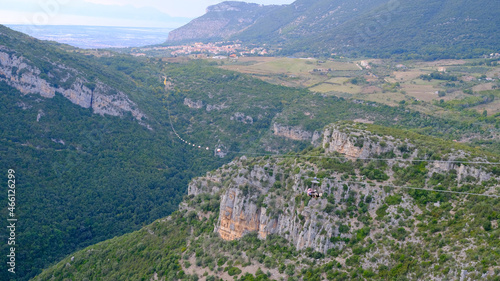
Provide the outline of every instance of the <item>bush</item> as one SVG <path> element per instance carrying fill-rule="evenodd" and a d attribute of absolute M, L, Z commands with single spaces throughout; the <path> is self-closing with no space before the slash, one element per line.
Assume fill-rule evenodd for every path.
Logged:
<path fill-rule="evenodd" d="M 237 275 L 241 273 L 242 271 L 242 270 L 236 267 L 230 267 L 228 270 L 228 274 L 231 276 Z"/>
<path fill-rule="evenodd" d="M 383 205 L 378 209 L 377 209 L 376 213 L 378 218 L 383 218 L 387 213 L 388 205 L 385 204 Z"/>
<path fill-rule="evenodd" d="M 485 231 L 489 231 L 492 230 L 492 226 L 491 221 L 488 220 L 483 223 L 483 227 Z"/>
<path fill-rule="evenodd" d="M 324 258 L 324 254 L 320 252 L 314 251 L 316 252 L 313 252 L 310 254 L 309 255 L 310 258 L 319 259 L 320 259 Z"/>
<path fill-rule="evenodd" d="M 220 267 L 224 265 L 228 259 L 228 257 L 225 257 L 225 256 L 221 258 L 217 261 L 217 265 Z"/>
<path fill-rule="evenodd" d="M 407 231 L 402 227 L 399 228 L 391 233 L 394 238 L 401 241 L 404 241 L 407 235 Z"/>
<path fill-rule="evenodd" d="M 354 255 L 352 256 L 346 260 L 346 265 L 350 266 L 354 266 L 358 265 L 360 261 L 360 257 L 356 255 Z"/>
<path fill-rule="evenodd" d="M 345 233 L 349 232 L 349 226 L 341 224 L 339 226 L 339 233 Z"/>
<path fill-rule="evenodd" d="M 323 211 L 327 213 L 331 213 L 334 209 L 335 208 L 333 204 L 327 203 L 326 206 Z"/>
<path fill-rule="evenodd" d="M 389 205 L 396 205 L 402 202 L 402 198 L 401 195 L 397 194 L 394 195 L 386 197 L 385 202 Z"/>

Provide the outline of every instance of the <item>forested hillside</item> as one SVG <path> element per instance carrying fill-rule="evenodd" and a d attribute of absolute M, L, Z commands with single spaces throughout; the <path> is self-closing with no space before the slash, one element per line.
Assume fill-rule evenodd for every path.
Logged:
<path fill-rule="evenodd" d="M 226 160 L 212 156 L 212 151 L 194 154 L 192 149 L 178 145 L 172 135 L 167 116 L 159 95 L 165 93 L 161 83 L 159 62 L 121 57 L 92 57 L 72 53 L 73 48 L 45 43 L 1 27 L 0 39 L 1 51 L 9 57 L 2 60 L 2 70 L 9 69 L 12 73 L 0 73 L 0 113 L 2 122 L 0 133 L 1 150 L 0 167 L 5 170 L 14 168 L 17 178 L 17 215 L 20 223 L 17 229 L 18 257 L 17 280 L 26 280 L 39 272 L 43 268 L 74 250 L 136 229 L 149 222 L 173 212 L 184 193 L 189 179 L 204 170 L 216 167 Z M 52 87 L 72 90 L 83 78 L 88 81 L 87 85 L 106 85 L 113 89 L 103 93 L 103 97 L 120 91 L 126 94 L 146 117 L 140 121 L 128 111 L 119 116 L 113 116 L 106 113 L 96 114 L 96 108 L 87 108 L 72 96 L 63 96 L 58 90 L 52 98 L 47 98 L 38 93 L 37 83 L 30 86 L 31 81 Z M 62 69 L 68 71 L 68 75 L 75 75 L 74 81 L 66 81 L 68 87 L 60 83 L 67 75 L 55 72 Z M 10 68 L 13 57 L 23 61 L 19 68 Z M 15 87 L 32 90 L 31 94 L 22 93 Z M 8 246 L 5 242 L 0 248 L 5 253 Z M 7 204 L 7 196 L 0 199 L 3 205 Z M 7 217 L 6 208 L 2 208 L 1 215 Z M 1 236 L 5 240 L 8 233 L 2 231 Z M 2 276 L 8 278 L 8 271 L 2 271 Z M 8 75 L 14 75 L 12 79 L 4 79 Z M 77 94 L 84 93 L 83 89 L 75 92 Z"/>
<path fill-rule="evenodd" d="M 433 0 L 416 1 L 406 0 L 378 0 L 374 1 L 360 0 L 355 1 L 337 0 L 297 0 L 291 4 L 282 6 L 273 10 L 256 19 L 254 23 L 240 27 L 231 21 L 231 17 L 220 13 L 219 22 L 229 22 L 224 29 L 234 28 L 231 33 L 219 34 L 213 40 L 234 40 L 266 47 L 281 55 L 319 56 L 328 57 L 332 54 L 354 56 L 417 58 L 429 60 L 448 58 L 464 58 L 477 57 L 487 54 L 499 52 L 500 38 L 497 34 L 497 28 L 500 24 L 500 20 L 497 14 L 500 9 L 500 2 L 484 0 L 474 2 L 462 0 L 458 1 L 450 0 L 441 1 Z M 195 22 L 202 21 L 203 16 L 189 24 L 172 32 L 179 37 L 183 33 L 185 38 L 195 32 L 192 28 Z M 211 30 L 189 38 L 193 41 L 206 39 Z M 231 6 L 231 2 L 227 2 L 227 6 Z M 250 15 L 253 10 L 247 10 Z"/>

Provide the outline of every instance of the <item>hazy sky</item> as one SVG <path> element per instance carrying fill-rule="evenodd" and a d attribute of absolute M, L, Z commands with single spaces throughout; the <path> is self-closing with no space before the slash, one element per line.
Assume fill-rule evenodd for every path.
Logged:
<path fill-rule="evenodd" d="M 0 0 L 0 24 L 24 24 L 47 25 L 84 25 L 154 27 L 177 27 L 186 23 L 191 19 L 203 15 L 207 6 L 223 2 L 219 0 L 99 0 Z M 295 0 L 256 0 L 247 2 L 266 4 L 289 4 Z"/>

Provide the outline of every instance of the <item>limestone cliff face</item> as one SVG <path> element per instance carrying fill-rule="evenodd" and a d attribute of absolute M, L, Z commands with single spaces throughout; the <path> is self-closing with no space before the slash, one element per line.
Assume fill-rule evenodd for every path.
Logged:
<path fill-rule="evenodd" d="M 246 233 L 254 231 L 258 231 L 260 237 L 265 236 L 265 233 L 261 233 L 260 229 L 264 227 L 261 226 L 261 214 L 262 208 L 258 208 L 255 204 L 245 204 L 246 198 L 242 195 L 240 190 L 236 188 L 230 188 L 226 193 L 222 195 L 222 199 L 219 219 L 218 224 L 218 231 L 221 237 L 225 240 L 232 240 L 240 238 Z"/>
<path fill-rule="evenodd" d="M 201 100 L 195 101 L 190 100 L 192 99 L 186 98 L 184 100 L 184 105 L 186 105 L 190 108 L 199 109 L 203 107 L 203 102 Z"/>
<path fill-rule="evenodd" d="M 251 200 L 251 196 L 245 194 L 238 188 L 231 188 L 226 192 L 222 196 L 220 213 L 217 230 L 221 237 L 226 240 L 232 240 L 240 238 L 245 234 L 252 231 L 257 232 L 259 238 L 264 239 L 271 234 L 278 234 L 288 239 L 294 244 L 297 249 L 304 249 L 310 247 L 316 250 L 324 253 L 335 245 L 327 239 L 336 233 L 335 220 L 330 219 L 318 216 L 326 204 L 326 199 L 321 199 L 311 200 L 307 206 L 298 206 L 291 202 L 286 202 L 284 198 L 278 198 L 272 199 L 268 196 L 264 201 L 265 204 L 274 206 L 259 207 Z M 265 196 L 266 192 L 263 189 L 259 196 Z M 295 195 L 300 195 L 300 191 Z M 299 220 L 299 215 L 303 218 Z"/>
<path fill-rule="evenodd" d="M 31 64 L 29 60 L 4 47 L 0 46 L 0 81 L 4 81 L 11 86 L 17 89 L 23 94 L 38 94 L 45 98 L 53 98 L 56 93 L 60 93 L 73 103 L 85 108 L 92 108 L 94 113 L 104 115 L 122 116 L 126 112 L 130 112 L 137 120 L 141 121 L 145 116 L 137 107 L 136 104 L 129 99 L 126 94 L 111 87 L 99 81 L 95 83 L 91 83 L 86 79 L 76 70 L 61 64 L 51 63 L 52 67 L 49 72 L 43 74 L 46 78 L 42 78 L 42 72 L 41 70 Z M 46 80 L 50 78 L 51 82 Z"/>
<path fill-rule="evenodd" d="M 348 126 L 330 125 L 325 130 L 322 145 L 327 153 L 337 152 L 343 154 L 352 159 L 359 158 L 369 158 L 386 153 L 392 153 L 397 157 L 401 158 L 406 152 L 408 160 L 418 159 L 419 149 L 409 139 L 396 139 L 391 136 L 381 136 L 374 134 L 367 130 L 360 129 L 353 126 Z M 449 172 L 453 170 L 456 171 L 458 183 L 469 177 L 473 177 L 481 181 L 487 181 L 493 176 L 482 168 L 476 167 L 469 165 L 444 161 L 444 162 L 435 161 L 430 163 L 427 167 L 429 176 L 435 173 Z M 452 151 L 447 156 L 448 160 L 460 159 L 469 155 L 462 151 Z M 476 159 L 479 161 L 485 160 L 483 159 Z"/>
<path fill-rule="evenodd" d="M 300 158 L 270 158 L 248 159 L 243 156 L 215 171 L 193 180 L 189 185 L 188 192 L 191 197 L 208 193 L 220 197 L 219 214 L 215 229 L 222 239 L 229 240 L 238 239 L 250 232 L 256 232 L 261 240 L 271 235 L 283 236 L 299 250 L 309 248 L 325 254 L 330 248 L 343 249 L 347 245 L 345 241 L 357 236 L 366 221 L 375 219 L 377 210 L 386 203 L 385 197 L 394 193 L 385 187 L 393 185 L 393 181 L 396 177 L 393 166 L 406 167 L 413 164 L 403 161 L 385 159 L 387 165 L 382 171 L 388 175 L 386 180 L 377 181 L 366 179 L 360 168 L 349 174 L 322 166 L 321 161 L 309 162 Z M 414 145 L 411 140 L 375 134 L 358 126 L 333 125 L 326 128 L 323 135 L 322 148 L 316 148 L 315 153 L 319 151 L 327 156 L 334 152 L 342 153 L 351 158 L 366 157 L 376 157 L 386 152 L 389 158 L 413 160 L 418 157 L 420 146 Z M 459 187 L 470 181 L 470 176 L 474 177 L 477 184 L 494 177 L 482 167 L 448 162 L 436 162 L 426 163 L 426 182 L 435 173 L 456 174 L 455 187 Z M 409 210 L 407 219 L 416 220 L 415 215 L 423 213 L 409 195 L 401 189 L 397 191 L 401 199 L 401 206 Z M 384 205 L 388 213 L 394 214 L 387 223 L 391 225 L 401 225 L 397 207 Z M 320 198 L 311 199 L 305 194 L 308 187 L 316 189 L 325 195 Z M 347 214 L 353 209 L 364 209 L 363 214 L 358 217 Z M 448 157 L 461 157 L 468 153 L 462 151 L 452 151 Z M 407 239 L 418 242 L 422 237 L 409 235 Z M 318 183 L 313 183 L 312 179 L 313 175 L 321 175 Z M 488 189 L 486 193 L 495 192 L 495 186 L 486 185 Z M 363 166 L 367 167 L 371 160 L 365 160 Z"/>
<path fill-rule="evenodd" d="M 294 140 L 307 141 L 314 143 L 318 140 L 319 140 L 321 136 L 321 132 L 316 131 L 312 132 L 307 131 L 302 129 L 298 127 L 287 126 L 276 123 L 274 123 L 273 126 L 273 131 L 274 135 L 279 136 L 280 136 Z"/>
<path fill-rule="evenodd" d="M 328 201 L 326 198 L 307 200 L 303 201 L 308 184 L 308 179 L 304 179 L 304 173 L 283 175 L 283 168 L 278 165 L 269 163 L 250 164 L 243 158 L 234 161 L 220 169 L 217 173 L 210 173 L 205 177 L 197 178 L 190 183 L 188 190 L 189 195 L 195 196 L 204 193 L 220 194 L 221 201 L 218 220 L 214 230 L 225 240 L 231 240 L 238 239 L 250 232 L 257 232 L 260 239 L 265 239 L 268 235 L 276 234 L 286 238 L 298 249 L 310 248 L 323 253 L 334 247 L 340 248 L 344 247 L 344 242 L 330 242 L 330 236 L 350 237 L 350 234 L 341 234 L 338 229 L 341 221 L 325 212 Z M 337 198 L 342 198 L 346 196 L 342 183 L 334 179 L 323 180 L 321 186 L 314 187 Z M 369 209 L 374 210 L 382 202 L 375 200 Z M 349 189 L 359 191 L 361 186 L 354 185 Z M 279 181 L 288 176 L 287 181 Z"/>
<path fill-rule="evenodd" d="M 367 158 L 379 154 L 394 151 L 397 144 L 401 144 L 402 142 L 395 143 L 393 139 L 386 139 L 381 145 L 382 138 L 378 136 L 374 136 L 366 132 L 359 130 L 352 130 L 347 133 L 347 132 L 342 131 L 339 127 L 334 126 L 325 128 L 322 145 L 328 153 L 337 152 L 345 155 L 350 158 Z"/>
<path fill-rule="evenodd" d="M 443 172 L 447 172 L 453 170 L 455 170 L 457 174 L 457 180 L 460 182 L 464 180 L 468 177 L 473 177 L 480 181 L 486 181 L 492 178 L 492 175 L 486 171 L 484 169 L 465 165 L 456 163 L 442 162 L 434 162 L 430 168 L 431 173 L 437 172 L 438 173 Z"/>

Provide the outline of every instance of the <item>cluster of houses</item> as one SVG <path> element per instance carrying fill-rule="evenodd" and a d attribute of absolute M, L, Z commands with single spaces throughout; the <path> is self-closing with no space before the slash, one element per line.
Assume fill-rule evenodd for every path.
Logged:
<path fill-rule="evenodd" d="M 181 45 L 169 46 L 165 46 L 142 48 L 140 50 L 141 52 L 154 51 L 165 51 L 169 52 L 173 56 L 178 56 L 198 54 L 207 54 L 214 55 L 218 58 L 223 57 L 228 57 L 230 56 L 234 58 L 239 56 L 250 55 L 267 55 L 268 51 L 264 48 L 261 47 L 249 49 L 250 48 L 245 47 L 238 43 L 233 43 L 218 42 L 214 43 L 197 43 Z M 136 53 L 132 55 L 138 56 L 145 55 L 144 53 Z"/>

